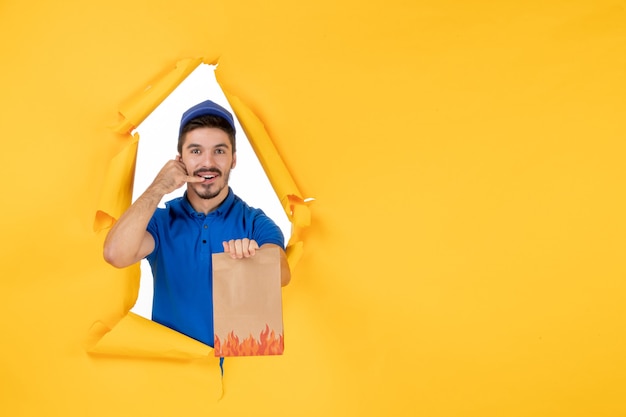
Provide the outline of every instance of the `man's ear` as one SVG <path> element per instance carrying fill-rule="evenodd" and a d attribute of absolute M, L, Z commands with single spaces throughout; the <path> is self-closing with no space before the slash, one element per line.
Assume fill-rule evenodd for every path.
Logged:
<path fill-rule="evenodd" d="M 237 152 L 233 153 L 233 160 L 231 165 L 231 169 L 235 168 L 236 164 L 236 153 Z"/>
<path fill-rule="evenodd" d="M 182 163 L 182 156 L 179 154 L 177 154 L 176 159 L 177 161 Z"/>

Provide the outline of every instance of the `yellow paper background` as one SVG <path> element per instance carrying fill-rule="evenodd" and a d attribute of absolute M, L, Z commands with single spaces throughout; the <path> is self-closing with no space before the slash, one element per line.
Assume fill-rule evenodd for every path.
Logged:
<path fill-rule="evenodd" d="M 1 57 L 0 120 L 4 148 L 0 156 L 3 191 L 0 278 L 2 340 L 0 360 L 0 416 L 340 415 L 511 416 L 621 416 L 626 414 L 625 303 L 624 139 L 626 18 L 624 1 L 560 1 L 542 2 L 424 1 L 322 2 L 182 1 L 167 5 L 141 1 L 31 3 L 7 0 L 0 4 Z M 227 361 L 222 400 L 218 365 L 192 343 L 189 356 L 164 351 L 162 358 L 112 357 L 86 353 L 93 338 L 104 333 L 123 342 L 150 344 L 155 330 L 117 325 L 136 300 L 138 267 L 117 271 L 102 261 L 101 248 L 106 230 L 93 231 L 111 160 L 128 158 L 134 138 L 114 130 L 124 120 L 119 111 L 185 58 L 218 64 L 218 82 L 258 117 L 302 195 L 317 198 L 310 208 L 311 226 L 299 232 L 299 259 L 290 285 L 284 289 L 285 355 Z"/>

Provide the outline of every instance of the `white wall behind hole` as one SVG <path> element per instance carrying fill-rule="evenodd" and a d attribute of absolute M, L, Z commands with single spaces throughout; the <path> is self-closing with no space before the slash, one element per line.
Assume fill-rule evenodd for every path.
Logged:
<path fill-rule="evenodd" d="M 164 164 L 170 159 L 174 159 L 177 154 L 177 142 L 180 119 L 185 110 L 202 101 L 209 99 L 223 106 L 234 114 L 215 78 L 215 66 L 202 64 L 191 73 L 144 121 L 136 130 L 140 136 L 132 201 L 137 199 L 151 183 Z M 287 242 L 291 232 L 291 225 L 278 199 L 239 122 L 235 120 L 237 132 L 236 136 L 237 146 L 237 165 L 231 172 L 229 183 L 234 192 L 250 205 L 261 209 L 279 225 Z M 138 300 L 131 311 L 144 317 L 151 318 L 153 287 L 152 275 L 148 262 L 144 259 L 141 263 L 141 280 Z M 164 208 L 164 202 L 182 195 L 185 189 L 184 185 L 181 189 L 165 196 L 160 205 Z"/>

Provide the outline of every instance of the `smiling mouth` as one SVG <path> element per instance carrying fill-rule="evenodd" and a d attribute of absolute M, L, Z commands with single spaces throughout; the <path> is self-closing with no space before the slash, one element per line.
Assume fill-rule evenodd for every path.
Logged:
<path fill-rule="evenodd" d="M 202 169 L 194 172 L 194 174 L 198 177 L 203 179 L 203 183 L 210 182 L 215 179 L 219 177 L 221 174 L 218 170 L 212 169 L 214 170 L 208 169 Z"/>

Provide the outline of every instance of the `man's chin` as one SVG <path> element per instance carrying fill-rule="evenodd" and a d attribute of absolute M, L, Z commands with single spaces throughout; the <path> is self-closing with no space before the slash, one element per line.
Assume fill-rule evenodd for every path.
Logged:
<path fill-rule="evenodd" d="M 212 199 L 220 195 L 220 194 L 224 188 L 216 189 L 213 184 L 194 184 L 193 190 L 197 196 L 203 199 Z"/>

